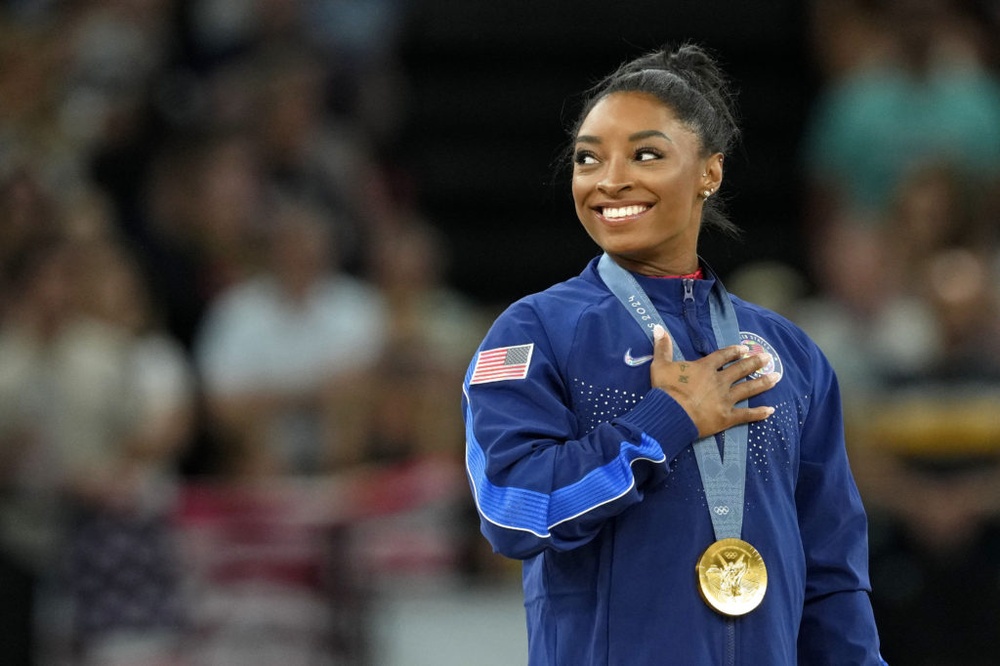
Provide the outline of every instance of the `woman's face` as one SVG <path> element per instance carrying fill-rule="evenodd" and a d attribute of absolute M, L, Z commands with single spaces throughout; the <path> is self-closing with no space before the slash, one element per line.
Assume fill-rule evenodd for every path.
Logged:
<path fill-rule="evenodd" d="M 575 141 L 572 189 L 577 215 L 593 240 L 627 269 L 650 275 L 683 274 L 697 269 L 697 243 L 703 204 L 702 191 L 717 189 L 722 177 L 721 154 L 703 156 L 699 137 L 678 120 L 672 109 L 650 95 L 626 92 L 612 94 L 597 103 L 583 121 Z"/>

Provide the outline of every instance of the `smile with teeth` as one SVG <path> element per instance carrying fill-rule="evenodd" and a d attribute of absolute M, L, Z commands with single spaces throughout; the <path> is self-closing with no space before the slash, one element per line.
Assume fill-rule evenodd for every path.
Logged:
<path fill-rule="evenodd" d="M 601 214 L 606 218 L 611 219 L 619 219 L 638 215 L 649 209 L 649 205 L 631 205 L 619 207 L 605 207 L 601 210 Z"/>

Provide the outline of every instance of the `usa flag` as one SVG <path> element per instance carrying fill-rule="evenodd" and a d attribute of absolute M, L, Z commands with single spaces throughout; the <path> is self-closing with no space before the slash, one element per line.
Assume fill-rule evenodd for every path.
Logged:
<path fill-rule="evenodd" d="M 469 385 L 507 380 L 522 379 L 527 376 L 528 369 L 533 350 L 533 343 L 504 347 L 481 351 L 478 355 Z"/>

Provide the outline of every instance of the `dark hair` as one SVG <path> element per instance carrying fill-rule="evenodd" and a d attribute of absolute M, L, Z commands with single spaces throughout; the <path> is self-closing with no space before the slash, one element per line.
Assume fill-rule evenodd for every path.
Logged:
<path fill-rule="evenodd" d="M 646 54 L 626 62 L 585 92 L 582 108 L 570 131 L 570 140 L 574 141 L 584 120 L 598 102 L 613 93 L 626 92 L 644 93 L 653 96 L 672 109 L 680 121 L 698 135 L 704 154 L 727 153 L 735 144 L 740 136 L 734 100 L 735 96 L 726 77 L 711 54 L 704 48 L 689 42 L 673 49 L 663 48 Z M 717 197 L 705 200 L 703 216 L 704 224 L 731 233 L 738 232 L 737 228 L 726 216 Z M 572 156 L 572 145 L 567 152 Z"/>

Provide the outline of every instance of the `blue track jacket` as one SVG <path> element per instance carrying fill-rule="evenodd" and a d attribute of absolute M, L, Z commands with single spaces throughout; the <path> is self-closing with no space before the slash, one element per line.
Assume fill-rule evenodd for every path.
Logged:
<path fill-rule="evenodd" d="M 467 439 L 467 469 L 483 532 L 498 553 L 522 560 L 530 666 L 693 666 L 882 665 L 869 595 L 866 517 L 846 457 L 839 393 L 834 373 L 821 352 L 797 326 L 771 312 L 732 296 L 743 337 L 775 355 L 783 376 L 776 386 L 750 402 L 777 408 L 767 420 L 750 424 L 742 537 L 762 554 L 768 573 L 767 592 L 759 608 L 735 620 L 713 612 L 699 596 L 695 566 L 701 554 L 715 539 L 693 449 L 697 429 L 680 405 L 662 390 L 650 388 L 650 340 L 600 278 L 593 260 L 580 276 L 514 303 L 496 320 L 471 363 L 464 382 L 463 406 Z M 707 300 L 712 281 L 637 277 L 688 360 L 716 349 Z"/>

